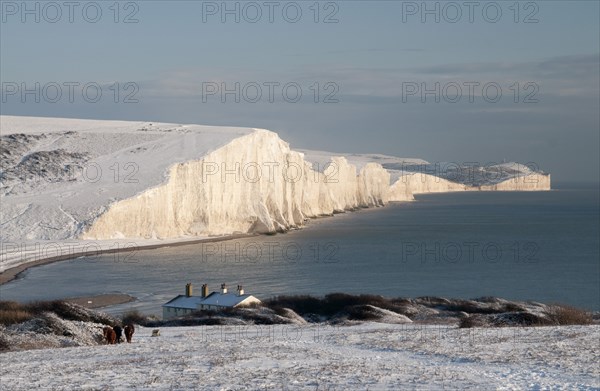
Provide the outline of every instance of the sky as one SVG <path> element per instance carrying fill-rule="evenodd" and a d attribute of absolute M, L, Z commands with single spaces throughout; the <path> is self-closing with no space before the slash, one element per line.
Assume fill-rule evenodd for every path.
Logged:
<path fill-rule="evenodd" d="M 600 1 L 475 1 L 471 2 L 351 1 L 215 1 L 77 1 L 71 2 L 1 1 L 0 48 L 0 78 L 2 82 L 2 114 L 228 125 L 263 128 L 278 132 L 293 147 L 351 153 L 377 153 L 445 162 L 492 164 L 503 160 L 532 163 L 553 175 L 553 182 L 600 181 Z"/>

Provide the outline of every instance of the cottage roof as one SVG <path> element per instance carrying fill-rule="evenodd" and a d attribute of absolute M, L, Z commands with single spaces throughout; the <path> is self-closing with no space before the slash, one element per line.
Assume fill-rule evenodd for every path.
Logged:
<path fill-rule="evenodd" d="M 164 307 L 183 308 L 188 309 L 196 309 L 200 303 L 205 299 L 200 296 L 193 296 L 179 295 L 168 302 L 162 305 Z"/>
<path fill-rule="evenodd" d="M 163 305 L 163 307 L 181 308 L 188 309 L 197 309 L 200 304 L 205 305 L 229 307 L 234 307 L 253 295 L 248 294 L 240 295 L 236 293 L 227 293 L 213 292 L 204 298 L 200 296 L 193 296 L 179 295 Z"/>
<path fill-rule="evenodd" d="M 235 293 L 226 293 L 214 292 L 205 298 L 201 303 L 203 305 L 223 306 L 228 307 L 232 307 L 239 304 L 247 298 L 253 296 L 249 294 L 239 295 Z"/>

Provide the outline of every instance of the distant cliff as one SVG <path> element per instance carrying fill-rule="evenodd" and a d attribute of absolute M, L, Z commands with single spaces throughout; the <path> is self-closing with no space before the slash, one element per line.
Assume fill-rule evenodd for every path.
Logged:
<path fill-rule="evenodd" d="M 551 178 L 550 174 L 536 173 L 530 173 L 514 176 L 496 183 L 475 186 L 467 184 L 450 181 L 441 177 L 422 173 L 407 173 L 402 175 L 390 186 L 389 201 L 410 201 L 414 200 L 414 195 L 418 194 L 451 192 L 466 191 L 542 191 L 551 190 Z"/>

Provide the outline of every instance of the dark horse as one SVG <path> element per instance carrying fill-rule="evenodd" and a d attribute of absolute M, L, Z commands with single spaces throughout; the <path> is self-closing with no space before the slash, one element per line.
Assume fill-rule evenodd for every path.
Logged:
<path fill-rule="evenodd" d="M 118 325 L 117 325 L 113 327 L 113 329 L 116 335 L 116 343 L 121 343 L 122 337 L 122 332 L 123 332 L 122 328 Z"/>
<path fill-rule="evenodd" d="M 128 343 L 131 343 L 132 337 L 135 331 L 134 325 L 132 324 L 127 324 L 124 329 L 126 339 Z"/>
<path fill-rule="evenodd" d="M 112 328 L 107 326 L 103 328 L 103 335 L 106 340 L 107 344 L 115 344 L 116 336 L 115 332 Z"/>

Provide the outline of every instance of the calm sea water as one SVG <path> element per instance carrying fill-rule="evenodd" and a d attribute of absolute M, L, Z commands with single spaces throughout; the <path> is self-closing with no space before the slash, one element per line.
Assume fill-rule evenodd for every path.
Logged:
<path fill-rule="evenodd" d="M 186 282 L 192 282 L 198 290 L 203 282 L 216 291 L 224 281 L 233 289 L 241 283 L 247 292 L 262 298 L 286 294 L 307 294 L 320 295 L 332 292 L 365 293 L 407 297 L 430 295 L 467 298 L 497 296 L 509 299 L 564 303 L 600 311 L 599 196 L 597 187 L 567 186 L 550 192 L 458 193 L 419 196 L 417 202 L 398 204 L 311 221 L 307 228 L 283 234 L 141 251 L 134 253 L 83 258 L 32 268 L 23 277 L 0 288 L 2 300 L 48 299 L 119 292 L 137 297 L 139 301 L 109 308 L 109 312 L 117 313 L 134 307 L 148 313 L 161 314 L 160 305 L 183 291 Z"/>

